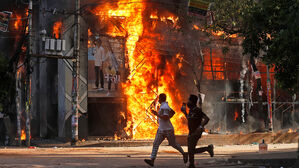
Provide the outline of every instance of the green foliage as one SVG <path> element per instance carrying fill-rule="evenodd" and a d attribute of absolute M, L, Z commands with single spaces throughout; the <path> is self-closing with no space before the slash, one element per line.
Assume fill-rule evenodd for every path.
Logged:
<path fill-rule="evenodd" d="M 247 0 L 240 0 L 236 1 L 232 0 L 228 0 L 224 1 L 220 0 L 214 0 L 213 8 L 215 20 L 213 27 L 214 30 L 222 30 L 230 34 L 237 33 L 244 38 L 243 44 L 244 54 L 249 54 L 253 57 L 259 57 L 268 65 L 275 66 L 276 78 L 279 85 L 283 88 L 293 92 L 299 91 L 299 53 L 297 49 L 299 45 L 299 0 L 265 0 L 261 1 Z"/>
<path fill-rule="evenodd" d="M 213 15 L 215 20 L 215 24 L 211 27 L 215 30 L 222 30 L 230 34 L 240 33 L 242 27 L 245 22 L 244 19 L 244 15 L 253 7 L 255 3 L 251 0 L 214 0 L 212 4 L 211 10 L 213 11 Z"/>
<path fill-rule="evenodd" d="M 275 1 L 271 0 L 263 0 L 250 10 L 251 11 L 244 17 L 246 21 L 243 27 L 242 34 L 245 38 L 243 43 L 244 53 L 248 53 L 255 57 L 261 57 L 264 62 L 268 65 L 275 66 L 276 78 L 281 87 L 293 92 L 299 91 L 298 83 L 299 81 L 299 53 L 297 49 L 299 45 L 299 0 L 279 0 Z M 261 51 L 263 51 L 264 55 L 260 55 Z"/>

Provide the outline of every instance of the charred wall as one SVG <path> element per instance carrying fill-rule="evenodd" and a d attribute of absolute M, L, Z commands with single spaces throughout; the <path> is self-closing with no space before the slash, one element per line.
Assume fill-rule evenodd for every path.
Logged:
<path fill-rule="evenodd" d="M 51 138 L 59 136 L 60 137 L 71 138 L 71 129 L 70 118 L 72 110 L 71 109 L 71 100 L 67 99 L 70 95 L 72 84 L 72 76 L 70 67 L 72 67 L 72 61 L 54 58 L 34 58 L 35 65 L 34 63 L 32 78 L 32 90 L 33 94 L 32 99 L 32 112 L 33 116 L 32 120 L 34 127 L 34 137 Z M 49 0 L 47 1 L 40 1 L 34 4 L 34 18 L 33 22 L 34 30 L 34 54 L 41 55 L 43 54 L 43 44 L 41 36 L 41 31 L 46 29 L 46 37 L 53 37 L 53 27 L 54 23 L 59 21 L 63 23 L 60 38 L 65 39 L 68 53 L 73 44 L 73 36 L 74 32 L 73 29 L 74 19 L 75 1 L 69 0 L 64 1 L 54 0 Z M 87 68 L 85 69 L 87 65 L 87 38 L 87 29 L 83 26 L 85 25 L 84 20 L 82 20 L 81 31 L 81 36 L 80 40 L 81 44 L 80 55 L 80 75 L 82 80 L 80 80 L 79 95 L 83 96 L 86 91 L 84 87 L 84 81 L 87 77 Z M 79 122 L 82 126 L 79 131 L 80 135 L 82 135 L 88 131 L 84 129 L 84 123 L 87 123 L 85 115 L 81 115 Z M 82 107 L 80 111 L 82 113 L 87 112 L 83 110 L 88 106 L 85 100 L 80 98 L 81 102 L 80 107 Z"/>
<path fill-rule="evenodd" d="M 33 135 L 33 137 L 40 137 L 45 138 L 56 137 L 58 134 L 58 122 L 57 124 L 58 116 L 58 91 L 57 87 L 58 83 L 58 60 L 51 58 L 33 58 L 34 63 L 32 78 L 32 115 L 33 113 L 32 124 L 34 129 L 32 129 Z M 34 54 L 42 54 L 43 49 L 41 36 L 40 32 L 45 29 L 47 33 L 46 36 L 51 36 L 54 22 L 60 20 L 66 16 L 54 12 L 54 10 L 60 11 L 65 10 L 69 11 L 73 9 L 72 1 L 52 1 L 39 1 L 38 3 L 34 3 L 33 16 L 34 48 Z"/>

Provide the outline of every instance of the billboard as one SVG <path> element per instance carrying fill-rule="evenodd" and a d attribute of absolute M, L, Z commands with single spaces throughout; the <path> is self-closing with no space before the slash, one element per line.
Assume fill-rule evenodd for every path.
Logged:
<path fill-rule="evenodd" d="M 0 31 L 5 32 L 9 31 L 8 30 L 9 20 L 12 13 L 13 12 L 4 11 L 2 12 L 0 12 Z"/>
<path fill-rule="evenodd" d="M 124 39 L 120 38 L 114 38 L 106 36 L 96 36 L 92 41 L 89 47 L 88 52 L 88 97 L 119 97 L 121 93 L 120 85 L 123 80 L 124 65 L 125 61 L 124 56 L 125 52 L 124 51 Z"/>
<path fill-rule="evenodd" d="M 190 0 L 189 3 L 188 13 L 191 14 L 196 15 L 200 15 L 205 16 L 207 13 L 210 7 L 210 3 L 208 2 L 207 2 L 200 0 Z"/>

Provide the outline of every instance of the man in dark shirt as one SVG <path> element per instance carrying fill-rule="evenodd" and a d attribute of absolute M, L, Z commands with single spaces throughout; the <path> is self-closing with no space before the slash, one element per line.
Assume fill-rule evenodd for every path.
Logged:
<path fill-rule="evenodd" d="M 208 123 L 209 119 L 206 114 L 205 115 L 202 111 L 201 104 L 202 104 L 201 97 L 199 97 L 199 101 L 200 107 L 197 107 L 198 96 L 194 95 L 191 94 L 188 100 L 187 106 L 189 109 L 189 113 L 186 112 L 186 108 L 184 103 L 181 109 L 181 110 L 185 115 L 188 121 L 188 130 L 189 128 L 188 143 L 189 163 L 189 168 L 195 168 L 194 161 L 194 154 L 198 153 L 202 153 L 207 151 L 210 155 L 212 157 L 214 156 L 213 145 L 209 145 L 206 147 L 196 148 L 197 143 L 201 136 L 204 130 L 204 126 Z"/>

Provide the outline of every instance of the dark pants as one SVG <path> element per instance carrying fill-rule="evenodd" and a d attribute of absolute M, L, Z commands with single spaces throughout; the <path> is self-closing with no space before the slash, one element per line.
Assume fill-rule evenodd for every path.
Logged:
<path fill-rule="evenodd" d="M 104 88 L 104 76 L 102 68 L 103 67 L 95 66 L 95 71 L 96 79 L 95 84 L 97 88 L 99 84 L 99 78 L 100 76 L 100 80 L 101 88 Z"/>
<path fill-rule="evenodd" d="M 197 134 L 194 134 L 188 135 L 188 147 L 189 161 L 190 165 L 194 165 L 194 154 L 201 153 L 206 152 L 204 151 L 208 151 L 209 148 L 207 147 L 196 148 L 197 143 L 200 138 L 201 138 L 202 132 L 201 132 Z"/>
<path fill-rule="evenodd" d="M 109 75 L 108 78 L 108 90 L 110 91 L 111 90 L 112 76 L 113 75 Z"/>
<path fill-rule="evenodd" d="M 5 145 L 6 135 L 6 129 L 5 125 L 4 120 L 3 118 L 0 118 L 0 146 L 4 146 Z"/>

